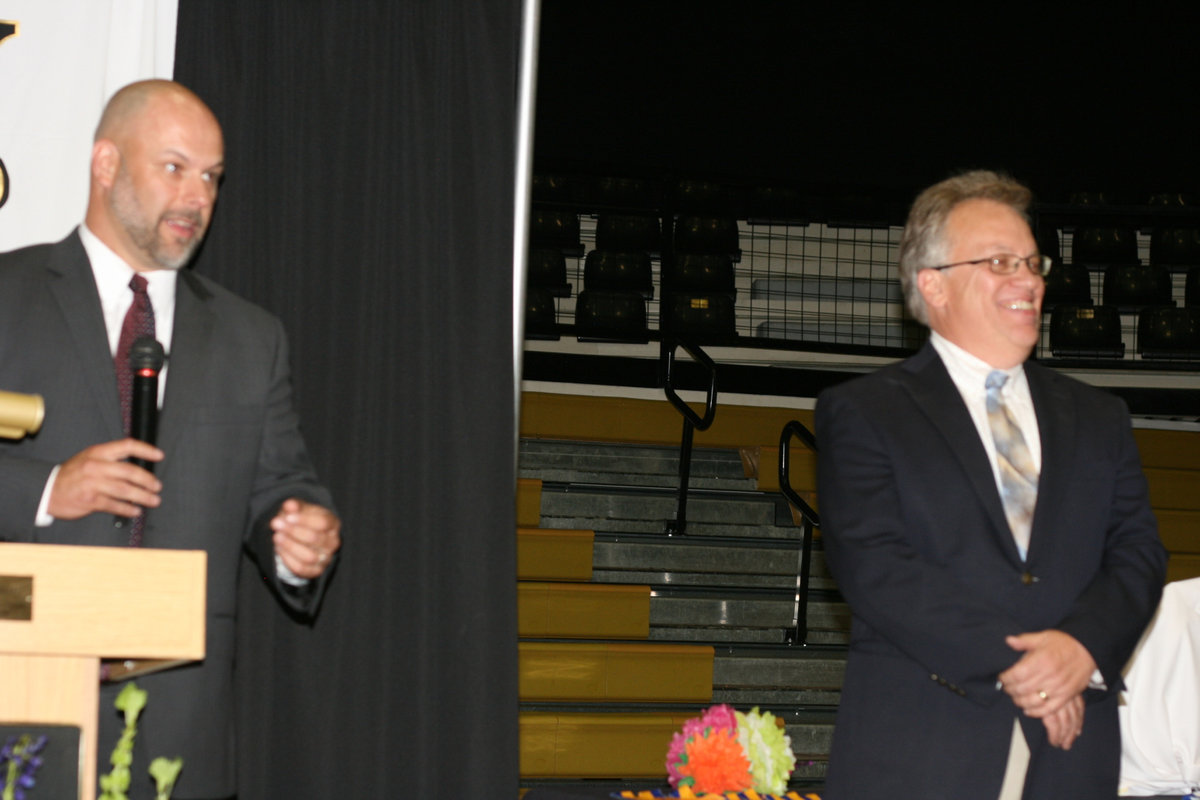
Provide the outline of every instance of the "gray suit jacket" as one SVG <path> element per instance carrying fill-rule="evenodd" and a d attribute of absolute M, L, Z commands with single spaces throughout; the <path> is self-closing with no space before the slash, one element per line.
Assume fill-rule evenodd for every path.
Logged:
<path fill-rule="evenodd" d="M 1127 413 L 1121 400 L 1030 362 L 1025 365 L 1042 444 L 1043 463 L 1027 561 L 1022 562 L 1005 518 L 989 461 L 971 417 L 937 353 L 928 345 L 915 357 L 823 392 L 816 409 L 822 530 L 830 565 L 853 614 L 851 646 L 835 734 L 826 795 L 832 800 L 896 797 L 994 797 L 998 794 L 1014 718 L 1019 718 L 1033 752 L 1026 798 L 1115 796 L 1119 750 L 1116 708 L 1120 671 L 1157 605 L 1166 565 Z M 1055 628 L 1076 637 L 1096 659 L 1109 691 L 1089 691 L 1084 732 L 1069 753 L 1047 746 L 1042 723 L 1023 717 L 996 684 L 998 674 L 1019 659 L 1004 636 Z"/>
<path fill-rule="evenodd" d="M 299 592 L 278 586 L 268 522 L 284 498 L 298 497 L 333 508 L 327 491 L 317 483 L 293 410 L 285 334 L 276 317 L 187 270 L 179 275 L 167 387 L 159 420 L 158 443 L 166 457 L 155 469 L 163 484 L 161 507 L 148 511 L 143 546 L 208 551 L 207 658 L 199 664 L 138 680 L 150 692 L 140 735 L 152 755 L 183 755 L 186 765 L 177 796 L 225 796 L 235 792 L 232 677 L 237 576 L 243 550 L 248 551 L 285 603 L 296 613 L 313 612 L 319 602 L 325 579 Z M 126 546 L 129 533 L 103 513 L 35 528 L 35 511 L 51 468 L 89 445 L 123 438 L 114 368 L 93 276 L 76 232 L 57 244 L 36 246 L 0 255 L 0 388 L 42 394 L 46 403 L 46 420 L 41 432 L 18 442 L 0 441 L 0 541 Z M 101 726 L 117 719 L 102 697 Z M 104 769 L 108 753 L 102 739 L 99 765 Z"/>

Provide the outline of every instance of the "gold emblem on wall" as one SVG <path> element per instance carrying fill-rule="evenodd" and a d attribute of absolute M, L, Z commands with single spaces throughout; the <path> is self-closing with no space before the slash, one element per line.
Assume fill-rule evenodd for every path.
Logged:
<path fill-rule="evenodd" d="M 8 190 L 9 184 L 8 175 L 2 158 L 0 158 L 0 208 L 3 208 L 8 198 L 9 191 Z"/>
<path fill-rule="evenodd" d="M 2 157 L 0 157 L 0 209 L 4 206 L 8 198 L 9 192 L 9 178 Z M 0 20 L 0 43 L 19 34 L 19 23 L 15 21 Z"/>

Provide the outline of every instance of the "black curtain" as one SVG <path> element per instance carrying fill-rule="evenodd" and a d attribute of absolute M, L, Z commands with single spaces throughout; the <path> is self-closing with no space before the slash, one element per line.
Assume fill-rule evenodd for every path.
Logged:
<path fill-rule="evenodd" d="M 282 613 L 247 563 L 242 575 L 238 664 L 241 798 L 515 797 L 517 784 L 514 442 L 511 270 L 519 0 L 477 3 L 460 0 L 258 0 L 249 4 L 180 0 L 175 77 L 207 100 L 225 127 L 227 171 L 210 236 L 194 268 L 281 316 L 290 334 L 295 391 L 308 443 L 345 521 L 343 557 L 315 625 L 299 625 Z"/>

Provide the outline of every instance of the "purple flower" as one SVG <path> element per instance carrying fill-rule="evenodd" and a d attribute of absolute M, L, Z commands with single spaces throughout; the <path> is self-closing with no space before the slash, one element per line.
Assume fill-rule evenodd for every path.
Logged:
<path fill-rule="evenodd" d="M 15 800 L 25 800 L 25 790 L 35 786 L 35 774 L 44 761 L 39 754 L 44 749 L 48 738 L 44 735 L 34 738 L 27 734 L 18 737 L 11 737 L 0 752 L 0 764 L 8 763 L 5 779 L 11 786 Z"/>

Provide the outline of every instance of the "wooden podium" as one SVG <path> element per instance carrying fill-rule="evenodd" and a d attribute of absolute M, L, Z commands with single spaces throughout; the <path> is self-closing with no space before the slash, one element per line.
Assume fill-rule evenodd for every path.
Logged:
<path fill-rule="evenodd" d="M 68 724 L 80 727 L 80 799 L 94 800 L 97 786 L 97 742 L 100 658 L 196 660 L 204 657 L 207 553 L 192 551 L 0 543 L 0 723 Z"/>

